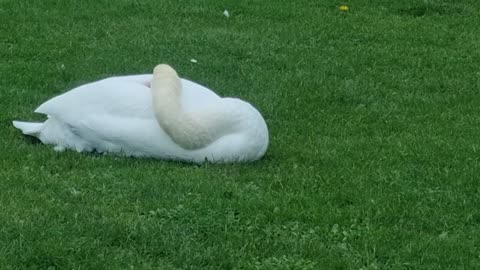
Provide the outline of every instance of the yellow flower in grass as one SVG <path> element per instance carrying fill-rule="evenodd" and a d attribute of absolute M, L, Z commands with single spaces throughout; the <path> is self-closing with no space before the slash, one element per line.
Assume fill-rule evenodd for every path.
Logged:
<path fill-rule="evenodd" d="M 349 10 L 349 7 L 346 5 L 341 5 L 339 8 L 339 10 L 345 12 Z"/>

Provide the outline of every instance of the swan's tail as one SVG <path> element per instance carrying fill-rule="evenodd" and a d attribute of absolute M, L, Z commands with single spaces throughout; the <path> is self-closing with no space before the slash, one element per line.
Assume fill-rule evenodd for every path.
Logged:
<path fill-rule="evenodd" d="M 13 121 L 12 123 L 16 128 L 21 130 L 25 135 L 38 136 L 42 129 L 43 125 L 43 123 L 26 122 L 20 121 Z"/>

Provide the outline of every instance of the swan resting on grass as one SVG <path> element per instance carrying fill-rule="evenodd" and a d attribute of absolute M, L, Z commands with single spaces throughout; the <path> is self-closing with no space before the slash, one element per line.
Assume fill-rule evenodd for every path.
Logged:
<path fill-rule="evenodd" d="M 153 74 L 113 77 L 80 86 L 47 101 L 38 107 L 35 112 L 47 115 L 48 119 L 42 123 L 13 121 L 13 125 L 26 135 L 35 136 L 43 143 L 53 145 L 56 151 L 71 149 L 80 152 L 90 152 L 111 153 L 136 157 L 149 157 L 198 163 L 208 162 L 221 163 L 244 162 L 253 161 L 261 158 L 267 150 L 269 139 L 267 126 L 261 114 L 250 103 L 234 98 L 221 98 L 212 91 L 196 83 L 179 78 L 175 70 L 166 64 L 161 64 L 155 67 Z"/>

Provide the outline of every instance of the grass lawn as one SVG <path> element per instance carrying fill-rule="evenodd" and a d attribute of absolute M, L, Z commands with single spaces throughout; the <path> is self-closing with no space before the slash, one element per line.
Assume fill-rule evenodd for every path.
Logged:
<path fill-rule="evenodd" d="M 0 0 L 0 218 L 0 269 L 471 269 L 480 268 L 480 2 L 476 0 L 362 0 L 356 1 L 298 0 L 294 1 L 224 0 L 141 0 L 44 0 L 40 1 Z M 151 159 L 137 159 L 53 151 L 52 147 L 34 143 L 11 126 L 12 119 L 43 119 L 32 111 L 46 99 L 84 83 L 114 75 L 149 73 L 157 63 L 170 63 L 183 76 L 212 88 L 223 96 L 236 96 L 251 102 L 262 112 L 269 126 L 271 143 L 266 156 L 254 164 L 197 166 Z M 340 4 L 349 4 L 349 12 L 340 12 Z M 222 15 L 225 8 L 231 13 L 229 19 Z"/>

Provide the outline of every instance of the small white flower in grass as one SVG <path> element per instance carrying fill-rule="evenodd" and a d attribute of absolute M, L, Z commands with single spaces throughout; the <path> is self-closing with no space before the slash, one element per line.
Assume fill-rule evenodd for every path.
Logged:
<path fill-rule="evenodd" d="M 80 195 L 81 192 L 75 189 L 76 188 L 71 188 L 70 191 L 72 195 L 76 196 Z"/>
<path fill-rule="evenodd" d="M 193 63 L 197 63 L 197 60 L 192 58 L 190 61 Z"/>
<path fill-rule="evenodd" d="M 229 10 L 224 10 L 223 15 L 228 18 L 230 17 L 230 15 L 228 11 Z"/>

